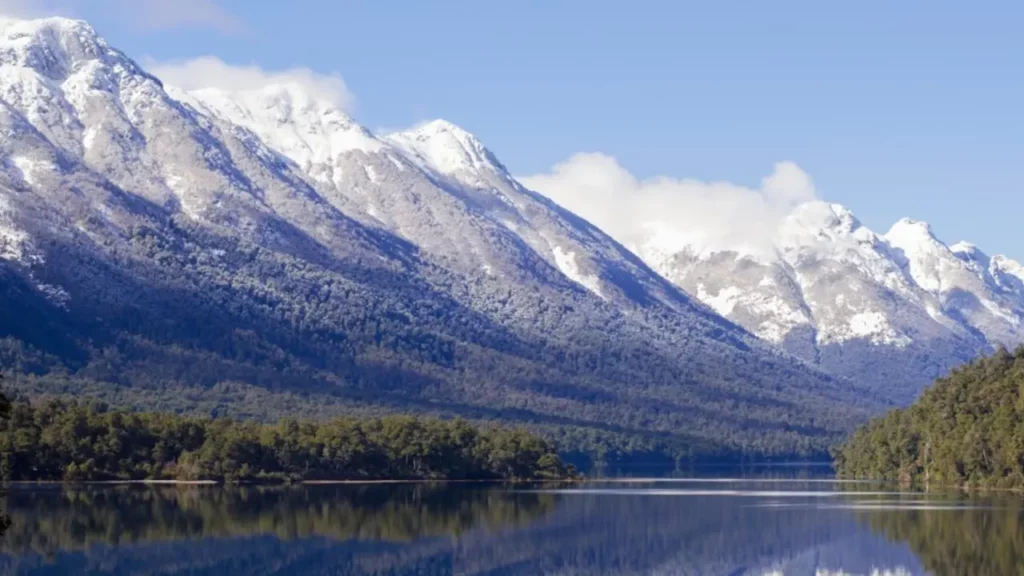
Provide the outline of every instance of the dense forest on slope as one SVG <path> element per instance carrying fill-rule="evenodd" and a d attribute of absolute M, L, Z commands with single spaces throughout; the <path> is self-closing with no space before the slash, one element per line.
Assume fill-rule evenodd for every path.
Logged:
<path fill-rule="evenodd" d="M 369 411 L 416 413 L 513 422 L 537 429 L 583 429 L 601 436 L 638 439 L 663 437 L 695 454 L 824 455 L 829 445 L 882 404 L 848 382 L 831 379 L 790 358 L 757 353 L 686 330 L 678 318 L 613 312 L 585 298 L 552 306 L 554 296 L 513 291 L 492 294 L 487 315 L 473 310 L 410 277 L 354 268 L 330 271 L 287 255 L 224 241 L 195 247 L 181 237 L 186 249 L 148 245 L 154 238 L 139 235 L 138 255 L 107 261 L 87 251 L 62 244 L 29 278 L 0 261 L 0 367 L 32 377 L 18 380 L 20 393 L 95 395 L 113 404 L 139 409 L 195 410 L 197 395 L 220 411 L 248 412 L 261 419 L 276 419 L 289 406 L 288 416 L 303 413 L 310 407 L 329 416 L 356 415 Z M 62 308 L 38 294 L 32 283 L 66 286 L 72 305 Z M 233 382 L 266 399 L 238 406 L 236 395 L 221 391 Z M 218 262 L 207 263 L 211 249 L 219 252 Z M 732 337 L 723 325 L 722 339 Z"/>
<path fill-rule="evenodd" d="M 41 403 L 15 402 L 8 418 L 0 423 L 0 453 L 3 475 L 6 480 L 124 480 L 159 479 L 236 481 L 346 479 L 523 479 L 570 478 L 575 472 L 563 465 L 549 442 L 521 429 L 492 428 L 478 429 L 461 420 L 447 421 L 397 416 L 368 420 L 343 418 L 317 423 L 283 420 L 275 425 L 227 419 L 192 418 L 160 413 L 129 413 L 53 400 Z"/>
<path fill-rule="evenodd" d="M 892 411 L 860 428 L 834 453 L 838 475 L 847 478 L 874 478 L 921 486 L 962 487 L 1024 488 L 1024 346 L 1011 353 L 1004 349 L 955 370 L 948 376 L 939 380 L 910 407 Z"/>

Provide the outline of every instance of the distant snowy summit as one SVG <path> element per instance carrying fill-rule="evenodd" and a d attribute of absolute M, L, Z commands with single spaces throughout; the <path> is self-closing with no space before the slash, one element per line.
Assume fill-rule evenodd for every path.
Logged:
<path fill-rule="evenodd" d="M 988 256 L 973 245 L 963 242 L 948 246 L 935 237 L 928 223 L 903 218 L 882 235 L 869 230 L 844 206 L 815 201 L 799 205 L 781 221 L 771 246 L 756 250 L 717 250 L 698 245 L 669 247 L 655 234 L 633 248 L 657 271 L 722 314 L 760 336 L 834 372 L 889 385 L 905 386 L 906 396 L 953 365 L 999 345 L 1014 346 L 1024 341 L 1024 266 L 1004 256 Z"/>

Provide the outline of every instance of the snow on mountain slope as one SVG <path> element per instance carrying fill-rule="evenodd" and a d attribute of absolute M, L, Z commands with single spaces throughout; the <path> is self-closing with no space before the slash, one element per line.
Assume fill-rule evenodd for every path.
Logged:
<path fill-rule="evenodd" d="M 393 232 L 435 262 L 463 276 L 497 279 L 469 285 L 473 290 L 500 291 L 517 282 L 588 292 L 607 302 L 659 305 L 709 318 L 711 312 L 650 270 L 640 259 L 594 227 L 520 185 L 475 136 L 445 121 L 434 121 L 405 132 L 378 137 L 353 121 L 332 103 L 298 85 L 282 83 L 251 90 L 198 89 L 186 93 L 169 88 L 104 41 L 86 22 L 52 18 L 5 23 L 0 42 L 0 98 L 6 105 L 8 131 L 31 131 L 32 148 L 24 143 L 9 152 L 7 163 L 21 184 L 40 191 L 38 211 L 60 202 L 58 188 L 90 183 L 76 210 L 109 228 L 108 233 L 123 234 L 135 225 L 139 211 L 170 217 L 179 215 L 289 251 L 329 251 L 335 255 L 365 260 L 405 249 L 387 238 Z M 12 257 L 23 243 L 17 221 L 29 213 L 24 206 L 10 209 L 4 223 L 4 253 Z"/>
<path fill-rule="evenodd" d="M 213 88 L 177 93 L 180 100 L 204 112 L 242 126 L 294 162 L 312 184 L 342 212 L 368 215 L 360 221 L 379 224 L 416 244 L 440 262 L 462 274 L 559 284 L 569 281 L 603 299 L 644 303 L 656 302 L 676 308 L 692 306 L 684 295 L 598 229 L 521 186 L 475 136 L 447 121 L 435 120 L 406 131 L 378 137 L 356 124 L 332 104 L 305 93 L 297 86 L 272 86 L 264 89 L 230 92 Z"/>
<path fill-rule="evenodd" d="M 1024 291 L 1020 290 L 1021 265 L 1003 256 L 990 258 L 973 246 L 962 242 L 950 248 L 936 238 L 927 224 L 906 219 L 897 222 L 884 236 L 865 228 L 845 206 L 813 201 L 799 205 L 780 223 L 770 258 L 761 250 L 755 253 L 684 248 L 668 255 L 655 235 L 634 249 L 662 274 L 724 315 L 756 334 L 837 373 L 865 378 L 905 380 L 878 384 L 906 386 L 907 395 L 956 364 L 998 344 L 1013 346 L 1023 341 Z M 904 368 L 880 368 L 904 362 Z"/>
<path fill-rule="evenodd" d="M 320 197 L 300 172 L 282 163 L 279 156 L 259 141 L 238 133 L 232 125 L 193 113 L 168 95 L 159 81 L 109 45 L 85 22 L 52 17 L 43 20 L 7 22 L 0 37 L 0 98 L 6 105 L 3 128 L 10 134 L 5 155 L 20 174 L 20 181 L 53 205 L 65 202 L 60 186 L 70 186 L 89 191 L 93 198 L 81 198 L 80 212 L 99 212 L 94 220 L 124 231 L 132 226 L 138 213 L 180 214 L 288 250 L 319 250 L 293 231 L 297 228 L 339 254 L 376 254 L 378 238 Z"/>
<path fill-rule="evenodd" d="M 457 126 L 444 120 L 433 120 L 408 131 L 390 134 L 384 137 L 390 142 L 405 152 L 406 156 L 422 167 L 440 174 L 453 177 L 470 186 L 486 185 L 488 181 L 485 176 L 495 176 L 499 178 L 508 178 L 507 172 L 497 159 L 476 137 Z"/>
<path fill-rule="evenodd" d="M 331 104 L 310 94 L 297 85 L 277 84 L 258 90 L 243 90 L 232 92 L 214 89 L 200 89 L 191 94 L 168 87 L 169 93 L 208 113 L 220 115 L 233 124 L 248 128 L 265 142 L 273 143 L 275 149 L 289 157 L 305 172 L 318 181 L 335 183 L 335 178 L 330 169 L 333 159 L 349 151 L 377 152 L 383 148 L 383 144 Z"/>
<path fill-rule="evenodd" d="M 684 294 L 600 230 L 516 182 L 477 139 L 447 123 L 432 123 L 401 134 L 377 137 L 328 105 L 285 84 L 246 94 L 208 92 L 168 93 L 161 81 L 110 46 L 83 21 L 44 19 L 0 26 L 0 302 L 5 354 L 20 355 L 48 370 L 127 388 L 159 382 L 165 395 L 188 386 L 233 403 L 212 386 L 237 381 L 270 394 L 301 392 L 304 405 L 327 409 L 404 409 L 510 419 L 550 428 L 569 427 L 636 438 L 656 432 L 698 450 L 819 453 L 857 420 L 885 403 L 770 346 Z"/>

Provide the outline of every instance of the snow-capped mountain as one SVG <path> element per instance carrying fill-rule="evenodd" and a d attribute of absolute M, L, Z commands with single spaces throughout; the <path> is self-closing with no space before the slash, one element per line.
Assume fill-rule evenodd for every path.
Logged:
<path fill-rule="evenodd" d="M 0 23 L 0 366 L 39 373 L 38 391 L 98 390 L 116 400 L 184 409 L 205 398 L 217 409 L 265 416 L 287 410 L 337 411 L 399 409 L 522 421 L 546 430 L 634 438 L 655 432 L 697 454 L 703 451 L 816 451 L 881 403 L 846 380 L 832 378 L 750 335 L 691 298 L 597 228 L 521 186 L 474 136 L 441 120 L 401 133 L 376 136 L 331 105 L 290 84 L 240 92 L 173 90 L 108 44 L 85 22 L 54 18 Z"/>
<path fill-rule="evenodd" d="M 771 250 L 745 252 L 698 249 L 667 250 L 655 234 L 634 249 L 659 272 L 724 315 L 762 337 L 835 373 L 851 376 L 893 391 L 895 399 L 910 400 L 922 386 L 952 367 L 1000 344 L 1014 346 L 1024 339 L 1021 324 L 1024 314 L 1021 265 L 1003 256 L 989 257 L 969 243 L 948 246 L 936 238 L 928 224 L 905 219 L 896 223 L 886 234 L 877 234 L 861 224 L 847 208 L 836 204 L 809 202 L 796 207 L 780 224 Z"/>
<path fill-rule="evenodd" d="M 210 88 L 178 94 L 179 99 L 206 114 L 248 129 L 271 147 L 288 157 L 338 209 L 353 214 L 367 225 L 381 225 L 403 237 L 462 274 L 501 277 L 559 283 L 567 279 L 605 300 L 657 301 L 674 308 L 687 306 L 680 293 L 608 236 L 539 195 L 522 187 L 496 158 L 475 136 L 448 121 L 434 120 L 407 131 L 377 137 L 354 122 L 332 104 L 303 92 L 298 86 L 277 85 L 257 90 L 230 92 Z"/>

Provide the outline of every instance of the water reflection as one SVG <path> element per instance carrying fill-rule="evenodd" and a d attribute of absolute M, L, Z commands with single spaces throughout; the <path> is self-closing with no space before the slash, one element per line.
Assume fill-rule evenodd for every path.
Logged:
<path fill-rule="evenodd" d="M 726 575 L 925 574 L 1022 574 L 1016 564 L 1024 555 L 1019 505 L 1002 498 L 977 499 L 893 494 L 876 486 L 838 484 L 818 481 L 729 482 L 719 481 L 626 482 L 552 491 L 548 488 L 468 485 L 381 485 L 274 488 L 152 487 L 13 489 L 8 498 L 11 527 L 3 537 L 0 574 L 463 574 L 496 575 L 529 574 L 721 574 Z"/>
<path fill-rule="evenodd" d="M 13 490 L 8 497 L 11 525 L 0 548 L 6 554 L 37 553 L 46 556 L 96 545 L 116 546 L 187 539 L 226 538 L 261 534 L 287 541 L 317 536 L 340 540 L 367 540 L 403 542 L 438 536 L 454 536 L 477 527 L 504 529 L 525 524 L 553 508 L 555 495 L 513 494 L 509 488 L 468 490 L 458 484 L 421 484 L 300 487 L 167 487 L 123 486 L 107 488 Z"/>
<path fill-rule="evenodd" d="M 917 556 L 924 568 L 935 574 L 944 575 L 969 574 L 1024 575 L 1024 526 L 1019 496 L 989 497 L 966 499 L 962 497 L 951 496 L 931 500 L 928 507 L 916 508 L 890 508 L 858 513 L 857 518 L 872 530 L 890 540 L 907 543 Z"/>

